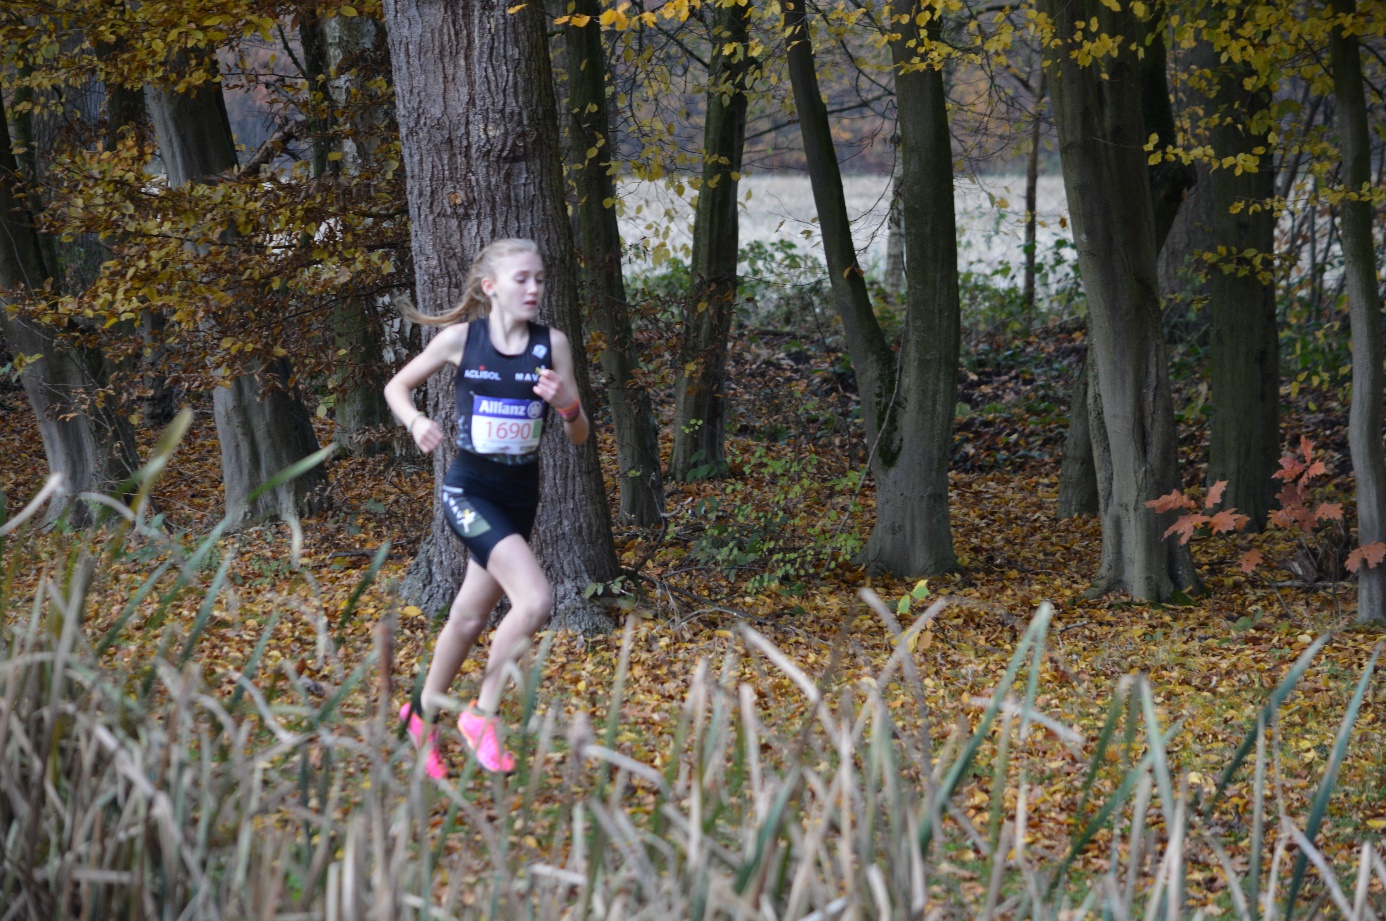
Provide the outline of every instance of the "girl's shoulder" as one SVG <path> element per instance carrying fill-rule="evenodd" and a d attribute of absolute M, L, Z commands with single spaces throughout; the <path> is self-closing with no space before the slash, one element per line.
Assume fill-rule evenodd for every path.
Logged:
<path fill-rule="evenodd" d="M 566 348 L 568 345 L 568 338 L 562 331 L 555 327 L 535 324 L 547 331 L 551 344 Z"/>
<path fill-rule="evenodd" d="M 470 324 L 466 322 L 462 322 L 446 326 L 439 330 L 430 344 L 430 348 L 438 351 L 449 364 L 460 365 L 467 344 Z"/>

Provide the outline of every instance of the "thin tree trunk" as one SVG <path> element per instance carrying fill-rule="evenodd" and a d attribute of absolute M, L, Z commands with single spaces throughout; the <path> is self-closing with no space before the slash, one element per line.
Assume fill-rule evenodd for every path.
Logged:
<path fill-rule="evenodd" d="M 283 469 L 319 448 L 309 414 L 296 389 L 285 386 L 292 376 L 288 361 L 283 360 L 264 365 L 255 360 L 231 371 L 229 381 L 213 390 L 213 407 L 221 453 L 222 475 L 227 513 L 239 512 L 243 521 L 254 521 L 273 514 L 287 519 L 316 511 L 326 501 L 327 477 L 320 467 L 261 495 L 254 503 L 248 501 L 251 493 Z M 208 83 L 183 94 L 152 86 L 146 95 L 169 186 L 174 188 L 209 179 L 238 165 L 220 84 Z M 281 386 L 270 389 L 263 384 L 260 377 L 277 378 Z"/>
<path fill-rule="evenodd" d="M 1166 601 L 1174 590 L 1194 587 L 1194 575 L 1188 549 L 1162 537 L 1168 522 L 1144 504 L 1178 487 L 1176 435 L 1156 277 L 1156 223 L 1143 147 L 1147 137 L 1141 113 L 1142 78 L 1134 53 L 1124 50 L 1095 66 L 1084 67 L 1068 55 L 1066 46 L 1074 41 L 1075 21 L 1096 19 L 1103 34 L 1137 34 L 1136 23 L 1129 12 L 1115 12 L 1095 0 L 1047 0 L 1041 5 L 1055 23 L 1058 41 L 1050 82 L 1074 236 L 1089 306 L 1089 359 L 1093 364 L 1102 409 L 1101 420 L 1111 455 L 1111 497 L 1102 511 L 1103 559 L 1092 592 L 1127 590 L 1139 600 Z"/>
<path fill-rule="evenodd" d="M 1100 509 L 1092 438 L 1089 423 L 1092 416 L 1088 409 L 1088 399 L 1091 376 L 1087 371 L 1086 351 L 1083 362 L 1073 381 L 1069 402 L 1071 415 L 1063 455 L 1056 514 L 1059 520 L 1096 515 Z"/>
<path fill-rule="evenodd" d="M 887 291 L 895 296 L 904 289 L 906 275 L 902 196 L 903 172 L 903 157 L 899 148 L 900 142 L 898 124 L 896 134 L 892 142 L 895 148 L 890 183 L 891 197 L 888 215 L 887 248 L 883 282 Z"/>
<path fill-rule="evenodd" d="M 1026 213 L 1024 254 L 1023 299 L 1025 314 L 1029 322 L 1033 324 L 1036 317 L 1035 296 L 1037 250 L 1037 186 L 1043 110 L 1047 92 L 1045 73 L 1041 69 L 1034 99 L 1035 110 L 1031 124 L 1027 154 L 1025 200 Z"/>
<path fill-rule="evenodd" d="M 1357 491 L 1358 543 L 1363 546 L 1386 539 L 1386 466 L 1383 462 L 1382 436 L 1383 360 L 1381 304 L 1372 235 L 1369 126 L 1364 91 L 1359 41 L 1354 33 L 1335 28 L 1330 36 L 1330 60 L 1334 83 L 1336 124 L 1341 157 L 1340 174 L 1344 190 L 1352 194 L 1338 204 L 1351 325 L 1352 349 L 1352 398 L 1349 422 L 1349 444 Z M 1358 571 L 1358 622 L 1386 622 L 1386 564 L 1370 568 L 1364 564 Z M 1331 10 L 1339 17 L 1356 17 L 1356 0 L 1331 0 Z"/>
<path fill-rule="evenodd" d="M 41 356 L 27 365 L 20 377 L 39 426 L 50 471 L 63 474 L 72 495 L 82 491 L 108 491 L 129 477 L 137 465 L 137 454 L 132 431 L 113 400 L 97 401 L 92 397 L 107 384 L 107 368 L 100 352 L 66 343 L 51 328 L 17 314 L 12 316 L 4 299 L 0 297 L 0 328 L 16 356 Z M 0 98 L 0 235 L 7 243 L 0 247 L 0 291 L 35 291 L 54 280 L 29 211 L 17 186 L 18 166 L 13 153 L 5 105 Z M 70 509 L 70 523 L 81 527 L 91 520 L 87 507 L 78 504 Z M 63 511 L 63 503 L 50 505 L 49 521 Z"/>
<path fill-rule="evenodd" d="M 1158 275 L 1167 336 L 1171 342 L 1206 342 L 1210 326 L 1209 311 L 1200 308 L 1210 298 L 1210 277 L 1206 261 L 1201 254 L 1217 249 L 1214 234 L 1214 190 L 1209 167 L 1203 162 L 1195 165 L 1196 179 L 1174 221 L 1158 259 Z"/>
<path fill-rule="evenodd" d="M 675 404 L 670 477 L 687 481 L 698 469 L 719 473 L 725 468 L 724 443 L 726 416 L 725 386 L 728 343 L 738 284 L 737 269 L 739 219 L 737 200 L 747 109 L 747 80 L 751 66 L 748 35 L 750 4 L 720 3 L 714 4 L 713 39 L 714 51 L 708 77 L 702 173 L 695 211 L 690 290 L 683 311 L 683 341 L 675 373 Z"/>
<path fill-rule="evenodd" d="M 565 331 L 574 345 L 574 362 L 582 399 L 592 406 L 570 226 L 566 217 L 556 112 L 542 5 L 528 4 L 509 14 L 505 2 L 450 2 L 446 0 L 386 0 L 385 9 L 407 181 L 419 310 L 438 314 L 460 301 L 470 260 L 486 244 L 499 237 L 527 237 L 537 241 L 547 267 L 547 290 L 542 319 Z M 583 598 L 588 585 L 611 582 L 618 570 L 595 439 L 574 447 L 558 425 L 545 432 L 541 458 L 542 498 L 533 544 L 555 590 L 555 625 L 591 632 L 609 631 L 615 623 L 605 609 Z M 463 575 L 466 552 L 447 527 L 435 504 L 433 528 L 405 582 L 406 596 L 429 612 L 442 611 L 451 602 Z M 456 428 L 452 376 L 442 372 L 429 382 L 428 412 L 447 432 Z M 457 449 L 449 438 L 435 453 L 436 492 Z"/>
<path fill-rule="evenodd" d="M 647 528 L 662 523 L 665 503 L 658 439 L 658 428 L 649 393 L 636 378 L 640 366 L 623 279 L 619 229 L 614 203 L 617 189 L 610 168 L 613 151 L 606 94 L 607 64 L 599 23 L 601 8 L 598 0 L 577 0 L 572 14 L 591 18 L 584 26 L 569 25 L 563 35 L 564 60 L 568 78 L 568 127 L 572 135 L 567 145 L 569 176 L 576 195 L 577 254 L 586 316 L 602 339 L 601 358 L 617 450 L 621 520 Z M 596 157 L 588 158 L 588 150 L 598 151 Z"/>
<path fill-rule="evenodd" d="M 391 445 L 387 439 L 367 440 L 369 433 L 381 431 L 394 424 L 383 391 L 387 378 L 383 361 L 382 316 L 370 298 L 348 297 L 332 310 L 331 322 L 339 354 L 350 356 L 330 383 L 334 394 L 334 440 L 354 454 L 368 455 L 388 451 Z M 300 27 L 304 52 L 304 63 L 316 91 L 343 108 L 352 84 L 388 76 L 388 62 L 378 73 L 348 74 L 341 72 L 345 62 L 354 69 L 373 59 L 379 25 L 367 17 L 335 16 L 325 20 L 305 15 Z M 320 118 L 312 123 L 314 175 L 343 173 L 349 177 L 361 174 L 363 153 L 369 160 L 386 118 L 378 112 L 362 117 L 357 124 L 347 125 L 349 140 L 335 142 L 328 136 L 332 126 Z M 343 154 L 339 160 L 328 159 L 333 151 Z"/>
<path fill-rule="evenodd" d="M 1268 206 L 1276 184 L 1265 131 L 1252 133 L 1251 126 L 1262 122 L 1271 97 L 1268 91 L 1247 92 L 1244 81 L 1255 77 L 1248 65 L 1220 65 L 1210 45 L 1203 54 L 1216 77 L 1216 101 L 1209 100 L 1210 111 L 1223 110 L 1210 139 L 1218 159 L 1263 151 L 1256 171 L 1219 168 L 1208 171 L 1212 202 L 1212 249 L 1230 254 L 1210 267 L 1208 286 L 1211 321 L 1211 410 L 1208 482 L 1228 481 L 1223 504 L 1249 516 L 1252 528 L 1261 530 L 1272 508 L 1275 492 L 1273 475 L 1280 452 L 1279 423 L 1279 371 L 1273 258 L 1275 247 L 1275 212 Z M 1251 250 L 1267 260 L 1260 264 L 1242 255 Z"/>
<path fill-rule="evenodd" d="M 802 0 L 790 0 L 783 5 L 789 69 L 833 293 L 856 371 L 877 494 L 877 521 L 862 558 L 869 567 L 908 577 L 945 571 L 956 567 L 948 516 L 947 469 L 956 396 L 958 312 L 951 159 L 940 72 L 927 68 L 897 75 L 905 186 L 902 190 L 907 265 L 906 332 L 897 379 L 895 355 L 874 316 L 852 238 L 827 113 L 818 83 Z M 909 54 L 900 45 L 894 56 Z"/>

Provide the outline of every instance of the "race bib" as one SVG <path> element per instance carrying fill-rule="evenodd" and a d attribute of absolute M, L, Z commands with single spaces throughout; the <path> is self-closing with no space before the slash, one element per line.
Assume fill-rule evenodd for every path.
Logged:
<path fill-rule="evenodd" d="M 473 449 L 480 454 L 527 454 L 537 450 L 542 432 L 544 404 L 542 400 L 485 397 L 477 395 L 473 397 L 473 406 L 471 420 L 471 438 Z"/>

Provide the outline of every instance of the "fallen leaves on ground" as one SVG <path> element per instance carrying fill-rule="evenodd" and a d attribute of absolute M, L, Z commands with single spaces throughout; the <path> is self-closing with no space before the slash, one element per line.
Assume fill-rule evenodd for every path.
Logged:
<path fill-rule="evenodd" d="M 1057 607 L 1040 682 L 1039 711 L 1077 730 L 1090 746 L 1072 746 L 1037 728 L 1013 755 L 1027 776 L 1033 850 L 1058 854 L 1073 830 L 1087 757 L 1117 682 L 1135 671 L 1150 676 L 1162 725 L 1183 721 L 1171 748 L 1174 765 L 1195 786 L 1210 783 L 1290 663 L 1319 633 L 1338 631 L 1282 711 L 1283 788 L 1295 814 L 1305 814 L 1355 680 L 1378 637 L 1350 628 L 1354 584 L 1278 587 L 1264 564 L 1250 576 L 1237 566 L 1247 552 L 1287 560 L 1294 550 L 1278 533 L 1196 538 L 1193 545 L 1207 594 L 1180 605 L 1135 604 L 1125 597 L 1084 598 L 1100 554 L 1100 529 L 1095 519 L 1054 520 L 1064 407 L 1055 403 L 1055 374 L 1072 365 L 1073 351 L 1065 337 L 1037 337 L 1023 357 L 1048 389 L 1037 395 L 1019 374 L 978 363 L 964 387 L 981 409 L 959 422 L 959 463 L 951 481 L 952 530 L 962 572 L 930 578 L 930 598 L 957 598 L 913 644 L 935 734 L 941 742 L 954 724 L 975 719 L 1037 604 L 1046 599 Z M 646 562 L 626 605 L 638 619 L 616 749 L 661 767 L 692 675 L 701 665 L 733 669 L 784 727 L 805 714 L 802 690 L 763 657 L 747 650 L 736 628 L 744 622 L 772 641 L 803 673 L 820 677 L 834 660 L 839 690 L 876 674 L 893 649 L 888 630 L 855 596 L 869 585 L 892 605 L 917 583 L 869 578 L 850 562 L 751 591 L 758 563 L 689 552 L 710 533 L 706 499 L 755 507 L 772 495 L 804 529 L 832 510 L 837 531 L 865 538 L 874 513 L 871 487 L 844 495 L 842 485 L 867 453 L 845 427 L 788 414 L 787 405 L 814 395 L 824 405 L 854 401 L 839 379 L 785 352 L 786 343 L 765 336 L 733 354 L 732 379 L 756 367 L 771 397 L 751 409 L 739 403 L 729 441 L 730 478 L 669 487 L 672 533 L 652 549 L 649 536 L 632 529 L 615 535 L 624 565 Z M 219 545 L 235 558 L 196 655 L 209 679 L 229 693 L 268 624 L 275 623 L 259 676 L 267 696 L 326 692 L 370 650 L 381 618 L 398 618 L 394 683 L 409 688 L 439 624 L 394 593 L 432 516 L 432 462 L 410 455 L 332 460 L 333 512 L 303 522 L 302 551 L 294 563 L 289 528 L 277 522 L 247 529 Z M 1374 687 L 1343 770 L 1323 837 L 1329 858 L 1342 865 L 1352 842 L 1386 829 L 1386 752 Z M 543 665 L 542 699 L 602 724 L 617 668 L 620 635 L 590 638 L 563 633 L 553 637 Z M 170 531 L 198 535 L 221 514 L 217 443 L 209 412 L 201 411 L 155 496 Z M 12 508 L 39 488 L 45 463 L 37 430 L 19 392 L 8 391 L 0 426 L 0 448 L 9 460 L 0 479 Z M 92 637 L 107 629 L 149 565 L 136 555 L 118 565 L 119 578 L 97 588 L 104 612 L 86 626 Z M 162 632 L 134 618 L 110 656 L 138 664 L 158 653 Z M 984 828 L 990 803 L 990 767 L 984 761 L 957 801 Z M 340 615 L 377 551 L 388 540 L 393 548 L 377 579 L 344 623 Z M 892 684 L 885 694 L 902 727 L 916 726 L 920 717 L 904 684 Z M 486 651 L 484 638 L 453 689 L 468 700 L 477 686 Z M 1226 800 L 1230 828 L 1240 828 L 1250 809 L 1243 775 Z M 171 621 L 187 631 L 203 595 L 191 590 L 175 605 Z M 782 471 L 811 451 L 818 462 L 787 485 Z M 599 436 L 609 484 L 615 482 L 610 435 Z M 463 757 L 455 731 L 445 734 L 444 753 L 456 763 Z M 51 562 L 53 535 L 38 537 L 37 558 Z M 1315 433 L 1332 458 L 1335 432 Z M 1106 858 L 1101 838 L 1089 852 L 1095 866 Z M 1290 406 L 1284 431 L 1294 438 L 1299 424 Z M 41 569 L 35 565 L 19 582 L 32 589 Z M 1186 457 L 1200 442 L 1196 432 L 1183 438 Z M 1015 785 L 1003 792 L 1007 811 L 1015 808 Z M 353 698 L 345 711 L 359 714 L 366 702 Z"/>

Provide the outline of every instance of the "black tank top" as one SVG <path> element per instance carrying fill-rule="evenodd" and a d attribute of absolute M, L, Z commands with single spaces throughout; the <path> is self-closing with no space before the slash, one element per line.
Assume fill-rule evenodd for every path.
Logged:
<path fill-rule="evenodd" d="M 500 353 L 491 343 L 487 319 L 479 318 L 470 322 L 464 352 L 455 377 L 457 444 L 461 450 L 504 465 L 532 464 L 537 461 L 539 442 L 546 416 L 546 404 L 533 390 L 542 369 L 553 368 L 549 327 L 529 322 L 529 343 L 521 354 L 512 356 Z"/>

